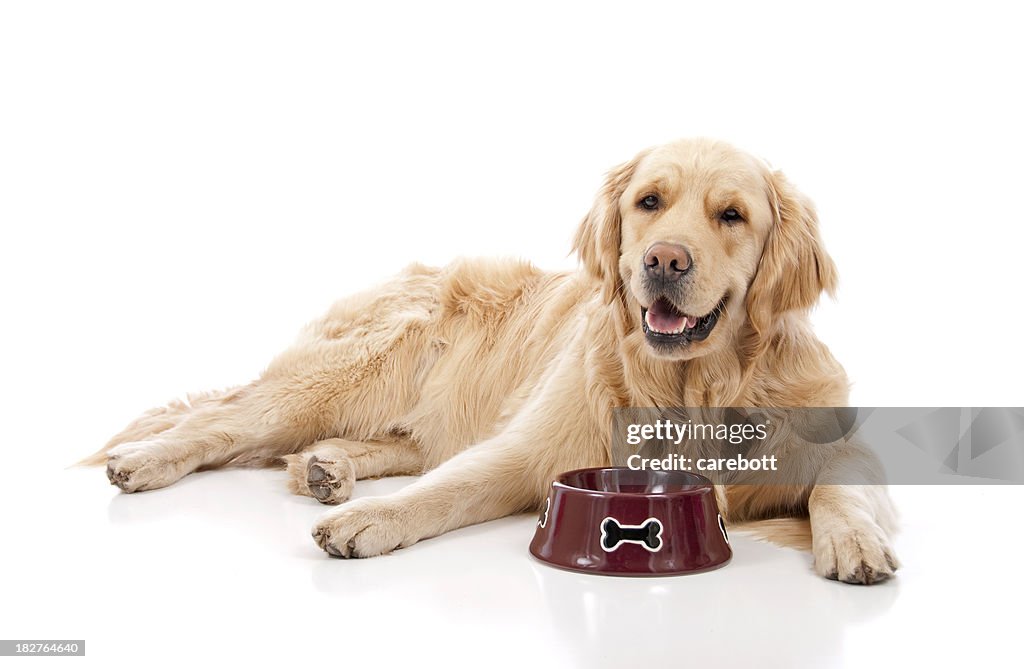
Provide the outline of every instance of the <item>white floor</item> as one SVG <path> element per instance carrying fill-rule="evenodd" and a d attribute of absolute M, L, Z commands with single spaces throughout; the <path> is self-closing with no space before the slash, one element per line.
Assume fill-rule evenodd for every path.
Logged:
<path fill-rule="evenodd" d="M 262 666 L 286 665 L 388 666 L 429 660 L 427 666 L 700 666 L 776 666 L 781 667 L 886 666 L 911 662 L 920 667 L 989 664 L 1019 666 L 1020 538 L 1017 510 L 1024 496 L 1022 487 L 914 487 L 893 490 L 905 519 L 897 550 L 905 564 L 896 581 L 870 588 L 830 583 L 811 574 L 808 555 L 734 536 L 735 560 L 723 569 L 703 575 L 650 579 L 583 576 L 548 568 L 526 553 L 536 519 L 524 515 L 464 529 L 382 558 L 348 561 L 328 558 L 311 541 L 308 530 L 325 506 L 286 493 L 283 472 L 239 470 L 201 473 L 161 491 L 124 496 L 108 485 L 101 469 L 55 469 L 24 476 L 5 475 L 2 632 L 4 638 L 85 638 L 89 666 L 165 665 L 202 659 L 259 658 Z M 356 495 L 386 494 L 406 481 L 396 479 L 359 483 Z"/>

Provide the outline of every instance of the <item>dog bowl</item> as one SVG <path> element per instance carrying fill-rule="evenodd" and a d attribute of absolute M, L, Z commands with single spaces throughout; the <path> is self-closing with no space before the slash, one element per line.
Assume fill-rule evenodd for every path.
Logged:
<path fill-rule="evenodd" d="M 530 547 L 531 555 L 550 565 L 580 572 L 617 575 L 656 576 L 688 574 L 711 570 L 725 565 L 733 556 L 724 523 L 719 512 L 712 484 L 706 477 L 689 472 L 633 470 L 626 468 L 590 468 L 563 473 L 552 483 Z"/>

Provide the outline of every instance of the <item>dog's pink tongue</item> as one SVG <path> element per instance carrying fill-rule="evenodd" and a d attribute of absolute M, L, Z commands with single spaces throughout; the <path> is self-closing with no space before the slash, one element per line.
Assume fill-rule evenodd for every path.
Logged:
<path fill-rule="evenodd" d="M 687 316 L 679 312 L 666 300 L 659 298 L 650 307 L 647 314 L 648 326 L 660 332 L 673 332 L 681 330 L 685 327 L 689 328 L 694 326 L 696 322 L 696 317 Z"/>

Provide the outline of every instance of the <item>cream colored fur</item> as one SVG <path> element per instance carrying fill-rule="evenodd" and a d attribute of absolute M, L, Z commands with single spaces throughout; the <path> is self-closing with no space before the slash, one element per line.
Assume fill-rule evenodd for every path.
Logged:
<path fill-rule="evenodd" d="M 85 462 L 107 465 L 109 479 L 127 493 L 163 487 L 198 469 L 234 464 L 287 464 L 293 490 L 332 503 L 346 502 L 355 479 L 422 471 L 423 477 L 391 496 L 350 500 L 321 519 L 312 532 L 320 548 L 341 557 L 372 557 L 463 526 L 538 508 L 554 475 L 573 468 L 608 465 L 612 409 L 623 406 L 839 406 L 847 403 L 847 379 L 842 369 L 811 331 L 806 315 L 821 293 L 835 289 L 836 271 L 821 244 L 814 209 L 777 171 L 723 143 L 692 139 L 648 150 L 611 172 L 575 238 L 583 267 L 573 273 L 549 273 L 516 261 L 461 260 L 441 269 L 413 265 L 384 286 L 339 301 L 251 384 L 149 411 Z M 786 453 L 804 474 L 820 475 L 821 485 L 726 486 L 722 500 L 731 523 L 789 514 L 809 517 L 815 566 L 822 576 L 869 584 L 889 577 L 898 566 L 890 545 L 894 516 L 874 460 L 855 443 Z M 638 277 L 645 248 L 664 240 L 685 244 L 693 252 L 694 280 L 686 294 L 686 313 L 707 313 L 723 295 L 729 295 L 725 313 L 708 339 L 670 352 L 652 350 L 641 329 L 640 308 L 651 300 Z M 742 225 L 722 225 L 716 216 L 726 206 L 741 209 Z M 665 205 L 654 213 L 637 208 L 636 202 L 654 191 Z M 853 477 L 863 485 L 824 485 Z"/>

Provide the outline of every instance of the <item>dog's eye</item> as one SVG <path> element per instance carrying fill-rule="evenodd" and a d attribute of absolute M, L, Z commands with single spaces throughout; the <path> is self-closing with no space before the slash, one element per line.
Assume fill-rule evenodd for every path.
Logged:
<path fill-rule="evenodd" d="M 734 208 L 728 208 L 721 213 L 720 218 L 721 221 L 728 224 L 735 224 L 743 221 L 743 219 L 739 212 Z"/>
<path fill-rule="evenodd" d="M 639 201 L 639 206 L 646 210 L 653 210 L 657 209 L 660 203 L 659 198 L 655 195 L 648 195 Z"/>

